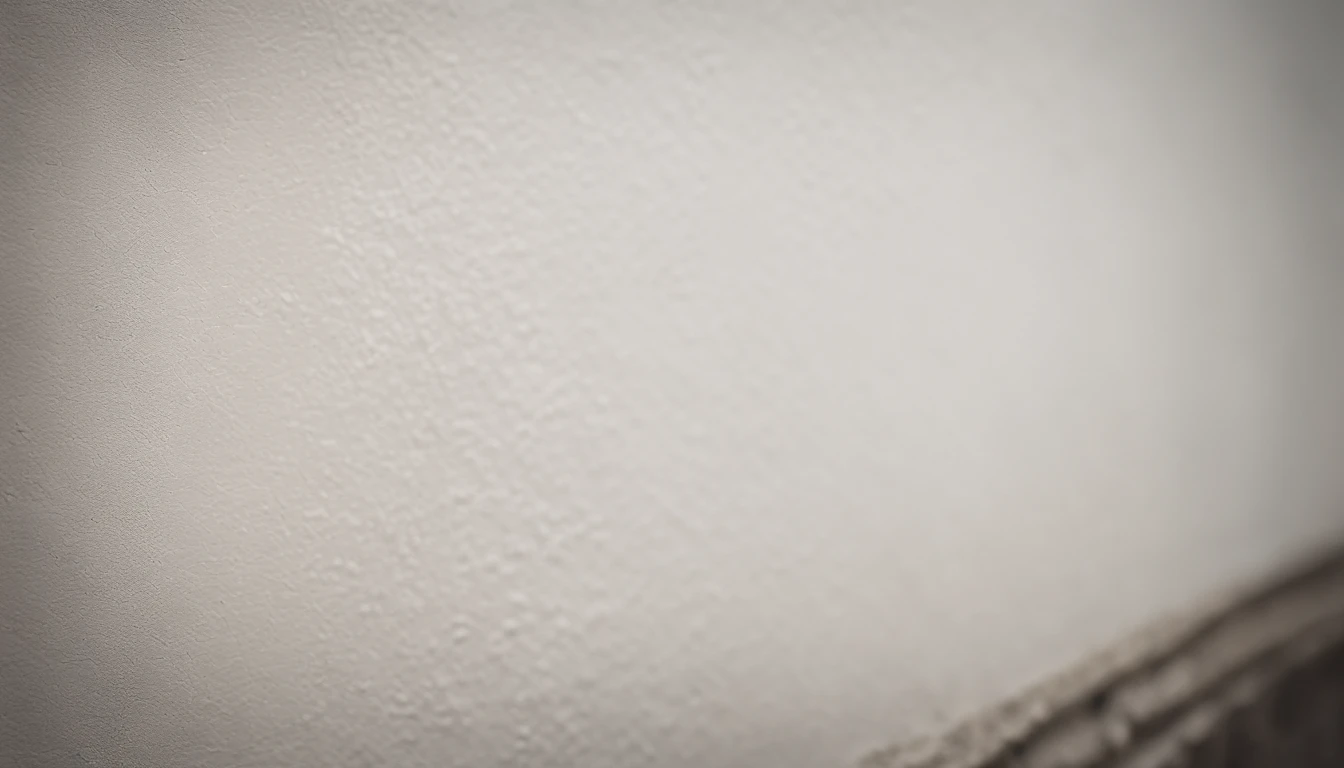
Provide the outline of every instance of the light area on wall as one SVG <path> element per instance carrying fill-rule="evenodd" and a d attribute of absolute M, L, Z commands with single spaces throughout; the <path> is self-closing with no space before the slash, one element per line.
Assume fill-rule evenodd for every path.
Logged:
<path fill-rule="evenodd" d="M 0 21 L 5 135 L 1 189 L 0 436 L 0 760 L 45 767 L 77 755 L 94 765 L 843 765 L 886 743 L 939 729 L 1230 583 L 1262 575 L 1341 533 L 1344 363 L 1340 310 L 1338 111 L 1324 4 L 976 3 L 262 3 L 19 4 Z"/>

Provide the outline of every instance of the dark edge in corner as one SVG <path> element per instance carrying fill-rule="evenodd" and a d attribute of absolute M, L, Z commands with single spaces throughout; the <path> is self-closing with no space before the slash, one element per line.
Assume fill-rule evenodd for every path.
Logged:
<path fill-rule="evenodd" d="M 943 734 L 883 749 L 864 758 L 860 768 L 1087 768 L 1177 765 L 1216 736 L 1222 742 L 1228 721 L 1275 695 L 1283 680 L 1301 678 L 1300 672 L 1327 663 L 1333 671 L 1344 648 L 1344 546 L 1343 542 L 1255 584 L 1231 591 L 1179 617 L 1165 619 L 1105 652 Z M 1335 700 L 1344 700 L 1344 679 L 1328 681 L 1342 688 Z"/>

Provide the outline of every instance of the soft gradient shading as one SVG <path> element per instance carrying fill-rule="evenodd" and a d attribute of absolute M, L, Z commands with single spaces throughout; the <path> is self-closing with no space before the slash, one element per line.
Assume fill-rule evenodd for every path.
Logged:
<path fill-rule="evenodd" d="M 763 2 L 14 2 L 0 9 L 0 766 L 620 766 L 842 766 L 895 741 L 940 729 L 1233 582 L 1258 577 L 1344 533 L 1344 69 L 1342 13 L 1330 2 Z"/>

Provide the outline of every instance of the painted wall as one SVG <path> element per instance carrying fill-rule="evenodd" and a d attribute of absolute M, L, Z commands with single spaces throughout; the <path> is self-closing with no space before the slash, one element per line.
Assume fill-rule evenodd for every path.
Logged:
<path fill-rule="evenodd" d="M 0 131 L 0 764 L 23 766 L 842 766 L 889 742 L 938 729 L 1236 581 L 1258 577 L 1344 532 L 1344 267 L 1340 15 L 1325 2 L 570 2 L 171 2 L 8 2 L 0 15 Z"/>

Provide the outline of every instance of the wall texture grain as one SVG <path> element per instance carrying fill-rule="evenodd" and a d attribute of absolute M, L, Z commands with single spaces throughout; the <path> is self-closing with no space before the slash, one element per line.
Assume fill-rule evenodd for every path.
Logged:
<path fill-rule="evenodd" d="M 0 16 L 0 766 L 844 766 L 892 742 L 938 730 L 1231 583 L 1270 572 L 1344 531 L 1344 124 L 1339 13 L 1330 2 L 941 2 L 379 2 L 8 1 Z"/>

